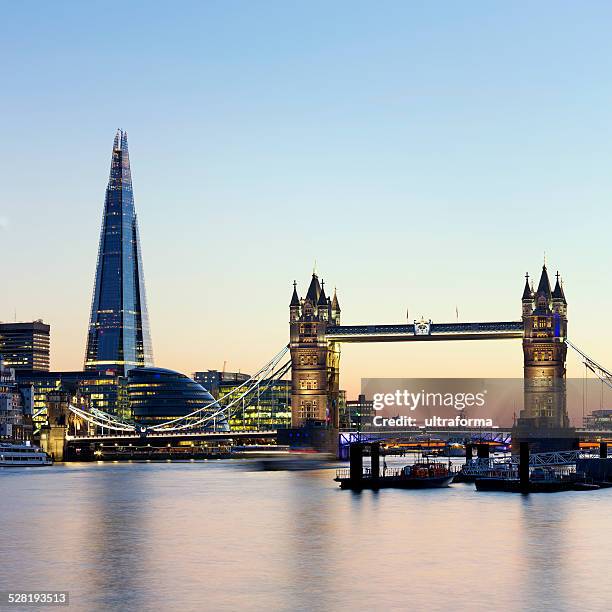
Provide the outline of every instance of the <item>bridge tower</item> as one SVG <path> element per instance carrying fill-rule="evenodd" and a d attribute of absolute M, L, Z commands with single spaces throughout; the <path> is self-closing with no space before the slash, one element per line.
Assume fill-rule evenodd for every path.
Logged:
<path fill-rule="evenodd" d="M 566 403 L 566 371 L 567 303 L 559 274 L 557 272 L 555 288 L 552 292 L 546 265 L 544 264 L 536 291 L 530 286 L 527 274 L 522 299 L 522 316 L 524 327 L 523 344 L 524 366 L 524 406 L 516 423 L 514 437 L 536 441 L 540 450 L 559 450 L 573 445 L 574 432 L 570 429 Z"/>
<path fill-rule="evenodd" d="M 328 326 L 340 324 L 340 308 L 335 291 L 333 301 L 325 293 L 324 283 L 319 281 L 317 274 L 313 272 L 308 290 L 304 299 L 298 297 L 297 286 L 295 282 L 290 305 L 290 350 L 292 365 L 292 393 L 291 397 L 292 415 L 292 427 L 300 427 L 309 422 L 323 423 L 332 428 L 338 428 L 339 363 L 340 355 L 339 343 L 327 342 L 326 335 Z"/>

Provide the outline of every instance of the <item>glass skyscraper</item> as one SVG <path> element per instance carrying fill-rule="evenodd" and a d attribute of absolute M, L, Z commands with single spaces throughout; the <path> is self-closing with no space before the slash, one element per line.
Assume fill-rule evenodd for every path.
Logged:
<path fill-rule="evenodd" d="M 85 370 L 112 371 L 124 376 L 132 367 L 152 365 L 152 355 L 139 235 L 133 197 L 130 165 L 126 131 L 118 130 L 114 141 L 110 173 L 105 200 L 85 360 Z"/>

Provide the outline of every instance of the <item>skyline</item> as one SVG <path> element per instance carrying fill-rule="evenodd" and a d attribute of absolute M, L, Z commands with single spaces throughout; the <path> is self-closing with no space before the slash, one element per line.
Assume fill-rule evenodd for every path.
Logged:
<path fill-rule="evenodd" d="M 72 8 L 62 20 L 42 6 L 40 19 L 26 27 L 26 10 L 8 6 L 3 53 L 9 64 L 20 62 L 1 110 L 10 120 L 0 164 L 6 174 L 0 214 L 0 240 L 7 253 L 18 254 L 11 290 L 0 303 L 1 321 L 43 319 L 52 326 L 52 368 L 71 371 L 82 366 L 104 186 L 107 177 L 109 136 L 119 125 L 131 133 L 132 161 L 156 364 L 189 373 L 208 368 L 254 371 L 288 340 L 288 305 L 294 278 L 304 293 L 315 259 L 320 277 L 337 289 L 345 324 L 402 322 L 423 316 L 439 322 L 454 321 L 456 307 L 461 321 L 518 320 L 525 271 L 537 277 L 545 250 L 551 274 L 562 272 L 569 304 L 569 336 L 603 364 L 612 361 L 605 327 L 593 328 L 593 309 L 605 312 L 612 308 L 612 290 L 606 286 L 607 234 L 612 198 L 612 88 L 602 76 L 609 73 L 612 48 L 605 26 L 612 9 L 602 4 L 586 12 L 565 3 L 544 3 L 537 7 L 449 7 L 443 16 L 431 8 L 389 4 L 381 11 L 361 5 L 325 7 L 322 2 L 285 11 L 279 2 L 270 22 L 263 22 L 257 5 L 238 3 L 235 9 L 211 4 L 168 17 L 161 7 L 152 8 L 142 29 L 138 9 L 126 7 L 122 29 L 128 49 L 116 49 L 107 33 L 115 28 L 109 15 L 98 15 L 83 32 L 77 28 L 93 9 L 67 3 Z M 462 375 L 475 368 L 482 376 L 521 375 L 522 359 L 518 344 L 499 342 L 484 345 L 343 347 L 341 384 L 354 397 L 361 377 Z M 581 373 L 576 362 L 569 361 L 568 375 Z M 122 104 L 107 103 L 118 87 Z M 73 74 L 96 74 L 96 79 L 74 79 Z"/>

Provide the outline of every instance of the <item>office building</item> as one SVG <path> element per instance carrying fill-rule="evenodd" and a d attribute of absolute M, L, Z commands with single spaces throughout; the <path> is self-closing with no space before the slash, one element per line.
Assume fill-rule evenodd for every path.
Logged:
<path fill-rule="evenodd" d="M 20 371 L 48 371 L 50 367 L 50 326 L 38 320 L 33 322 L 0 323 L 0 354 L 3 359 L 5 366 Z"/>
<path fill-rule="evenodd" d="M 262 386 L 260 390 L 255 389 L 244 398 L 234 404 L 231 408 L 229 423 L 232 430 L 248 429 L 269 430 L 277 429 L 290 426 L 291 420 L 291 410 L 290 406 L 291 390 L 291 380 L 278 380 L 273 382 L 266 388 Z M 243 384 L 251 378 L 249 374 L 209 370 L 194 373 L 194 379 L 204 387 L 209 390 L 215 399 L 220 399 L 223 406 L 235 401 L 249 388 L 249 384 Z"/>
<path fill-rule="evenodd" d="M 139 234 L 133 197 L 130 164 L 126 132 L 118 130 L 114 142 L 109 180 L 106 193 L 86 350 L 85 369 L 101 371 L 112 370 L 124 376 L 131 367 L 152 365 L 152 355 Z"/>
<path fill-rule="evenodd" d="M 33 394 L 31 386 L 17 383 L 14 369 L 6 367 L 0 358 L 0 439 L 5 441 L 18 442 L 32 439 Z"/>

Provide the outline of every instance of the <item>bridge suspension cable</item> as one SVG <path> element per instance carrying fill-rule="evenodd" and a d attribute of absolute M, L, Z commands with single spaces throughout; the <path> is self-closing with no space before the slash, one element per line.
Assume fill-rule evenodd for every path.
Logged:
<path fill-rule="evenodd" d="M 234 407 L 255 390 L 259 388 L 259 393 L 266 390 L 273 382 L 280 379 L 290 368 L 291 364 L 290 360 L 279 366 L 278 364 L 289 348 L 287 347 L 278 354 L 255 375 L 234 390 L 234 394 L 239 389 L 251 383 L 244 391 L 223 407 L 218 400 L 187 415 L 156 425 L 149 429 L 156 432 L 165 431 L 177 431 L 202 425 L 222 415 L 227 419 L 232 415 L 230 408 Z M 197 420 L 179 424 L 187 419 L 191 419 L 204 411 L 208 411 L 216 405 L 219 409 L 211 414 L 204 414 Z"/>
<path fill-rule="evenodd" d="M 262 386 L 259 381 L 248 389 L 241 395 L 233 400 L 228 404 L 219 408 L 216 412 L 202 416 L 199 420 L 182 424 L 174 427 L 159 429 L 155 429 L 156 432 L 173 431 L 178 431 L 199 426 L 216 419 L 221 416 L 228 420 L 238 408 L 239 402 L 257 388 L 260 394 L 265 391 L 275 382 L 281 379 L 289 370 L 291 366 L 291 361 L 289 360 L 282 365 L 267 378 L 267 382 Z M 208 408 L 215 404 L 208 404 Z M 234 411 L 229 409 L 234 407 Z"/>
<path fill-rule="evenodd" d="M 147 427 L 124 420 L 115 415 L 93 408 L 88 411 L 70 404 L 68 409 L 78 417 L 100 428 L 119 432 L 134 433 L 141 431 L 147 431 L 160 433 L 178 431 L 199 426 L 216 419 L 222 415 L 228 420 L 232 413 L 231 409 L 243 400 L 257 389 L 259 394 L 267 389 L 273 382 L 278 380 L 287 373 L 291 365 L 290 360 L 278 365 L 286 355 L 289 349 L 288 344 L 254 374 L 232 391 L 232 396 L 239 392 L 237 397 L 225 405 L 220 405 L 221 400 L 217 400 L 187 414 L 155 425 L 151 427 Z M 45 408 L 35 413 L 38 417 Z M 211 415 L 210 411 L 218 407 Z"/>
<path fill-rule="evenodd" d="M 96 418 L 93 414 L 85 411 L 69 403 L 68 409 L 74 414 L 80 418 L 103 429 L 105 428 L 116 431 L 135 432 L 136 427 L 118 420 L 113 419 L 111 415 L 106 415 L 104 412 L 104 417 L 100 417 Z"/>
<path fill-rule="evenodd" d="M 281 359 L 285 356 L 289 349 L 288 344 L 280 351 L 266 364 L 252 376 L 240 385 L 234 389 L 234 393 L 246 386 L 248 386 L 247 390 L 242 393 L 238 399 L 241 399 L 249 393 L 261 383 L 260 378 L 266 378 L 269 372 L 273 371 Z M 170 425 L 198 415 L 204 411 L 210 410 L 215 405 L 220 406 L 218 399 L 216 401 L 185 415 L 171 419 L 165 422 L 150 427 L 149 430 L 158 431 L 161 429 L 165 429 Z"/>
<path fill-rule="evenodd" d="M 565 341 L 566 345 L 575 351 L 581 358 L 586 368 L 587 368 L 592 372 L 605 384 L 612 389 L 612 374 L 606 369 L 590 357 L 583 351 L 567 339 Z"/>

